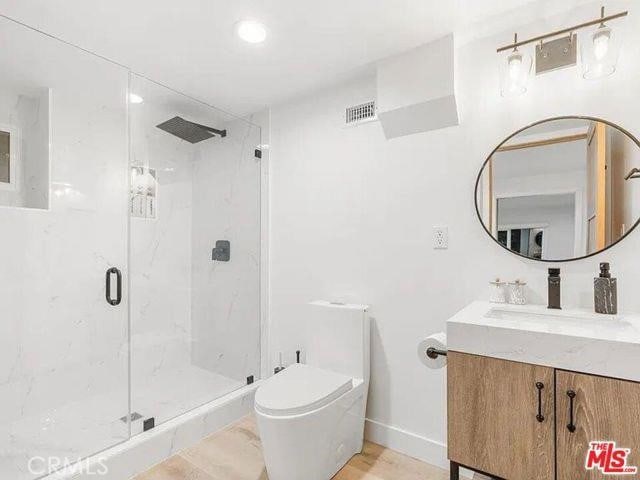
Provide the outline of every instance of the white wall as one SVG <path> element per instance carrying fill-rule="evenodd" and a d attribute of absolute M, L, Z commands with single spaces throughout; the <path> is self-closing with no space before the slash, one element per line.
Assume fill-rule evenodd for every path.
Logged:
<path fill-rule="evenodd" d="M 586 186 L 587 159 L 587 144 L 585 140 L 571 142 L 517 150 L 496 153 L 493 157 L 494 181 L 494 191 L 496 196 L 518 193 L 529 194 L 540 194 L 548 191 L 565 192 L 584 190 Z"/>
<path fill-rule="evenodd" d="M 272 361 L 279 350 L 290 354 L 301 344 L 301 305 L 315 298 L 340 299 L 369 303 L 375 323 L 372 339 L 372 366 L 369 409 L 370 431 L 379 440 L 436 463 L 443 461 L 446 435 L 445 402 L 445 370 L 427 371 L 416 359 L 416 343 L 427 334 L 444 329 L 446 319 L 474 299 L 488 298 L 487 282 L 497 276 L 507 279 L 519 278 L 528 282 L 530 302 L 543 303 L 546 297 L 546 264 L 520 258 L 503 250 L 483 232 L 474 209 L 474 184 L 479 168 L 492 149 L 510 133 L 530 123 L 554 115 L 581 114 L 598 116 L 622 125 L 636 135 L 640 134 L 637 87 L 640 76 L 639 50 L 632 48 L 640 39 L 637 16 L 631 15 L 624 22 L 630 27 L 616 75 L 597 82 L 582 81 L 578 69 L 561 70 L 535 78 L 525 96 L 506 100 L 499 95 L 497 46 L 509 41 L 516 25 L 490 39 L 477 41 L 458 48 L 458 96 L 461 112 L 461 126 L 387 141 L 377 122 L 350 129 L 343 126 L 344 108 L 375 97 L 375 79 L 367 77 L 272 109 L 271 123 L 271 212 L 270 265 Z M 640 297 L 633 293 L 640 276 L 636 253 L 640 247 L 640 232 L 635 232 L 612 250 L 586 260 L 561 265 L 564 305 L 592 306 L 592 279 L 601 260 L 611 261 L 613 274 L 619 278 L 621 309 L 640 311 Z M 595 4 L 589 10 L 517 29 L 522 38 L 590 16 Z M 449 225 L 450 245 L 448 250 L 432 250 L 432 225 Z M 629 6 L 629 1 L 607 5 L 611 11 Z"/>

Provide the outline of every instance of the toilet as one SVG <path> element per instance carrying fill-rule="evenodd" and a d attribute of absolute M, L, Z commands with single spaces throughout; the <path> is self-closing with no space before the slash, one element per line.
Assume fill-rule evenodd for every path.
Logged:
<path fill-rule="evenodd" d="M 307 335 L 306 362 L 292 365 L 262 383 L 255 394 L 255 411 L 269 480 L 329 480 L 354 455 L 361 452 L 363 444 L 364 422 L 369 382 L 370 352 L 370 319 L 365 305 L 338 304 L 318 300 L 306 306 Z"/>

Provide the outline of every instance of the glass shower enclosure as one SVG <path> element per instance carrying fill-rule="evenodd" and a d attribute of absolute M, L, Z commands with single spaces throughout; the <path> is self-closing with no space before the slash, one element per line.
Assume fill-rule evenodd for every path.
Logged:
<path fill-rule="evenodd" d="M 260 129 L 241 119 L 236 119 L 136 75 L 131 75 L 130 91 L 133 98 L 144 102 L 130 104 L 130 235 L 129 254 L 132 367 L 132 426 L 136 432 L 145 426 L 135 418 L 164 421 L 245 385 L 258 377 L 260 365 L 260 289 L 260 163 L 255 151 L 260 142 Z"/>
<path fill-rule="evenodd" d="M 102 451 L 243 386 L 260 375 L 260 161 L 255 152 L 260 142 L 260 127 L 228 114 L 132 73 L 126 68 L 0 17 L 0 42 L 11 47 L 0 50 L 0 339 L 0 478 L 16 480 L 38 479 L 60 467 Z"/>

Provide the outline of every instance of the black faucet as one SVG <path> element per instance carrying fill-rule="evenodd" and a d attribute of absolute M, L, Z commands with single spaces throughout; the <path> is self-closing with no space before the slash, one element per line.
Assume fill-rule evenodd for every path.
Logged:
<path fill-rule="evenodd" d="M 561 309 L 561 287 L 560 268 L 548 268 L 548 309 Z"/>

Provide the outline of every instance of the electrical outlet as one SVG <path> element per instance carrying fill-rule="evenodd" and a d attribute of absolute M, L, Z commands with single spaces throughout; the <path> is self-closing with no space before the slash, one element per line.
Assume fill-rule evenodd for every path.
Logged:
<path fill-rule="evenodd" d="M 448 226 L 433 226 L 433 249 L 448 249 Z"/>

